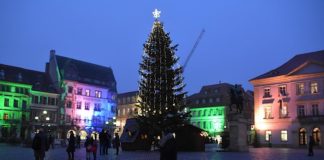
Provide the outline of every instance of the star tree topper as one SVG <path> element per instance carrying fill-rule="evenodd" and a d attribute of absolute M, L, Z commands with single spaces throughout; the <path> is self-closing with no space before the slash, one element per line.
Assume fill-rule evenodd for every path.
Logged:
<path fill-rule="evenodd" d="M 155 8 L 154 12 L 152 12 L 154 18 L 157 19 L 161 16 L 160 15 L 161 11 L 160 11 L 156 9 Z"/>

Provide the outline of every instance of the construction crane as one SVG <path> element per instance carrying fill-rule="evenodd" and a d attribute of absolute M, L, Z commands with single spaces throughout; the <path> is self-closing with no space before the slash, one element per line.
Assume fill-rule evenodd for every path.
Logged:
<path fill-rule="evenodd" d="M 201 32 L 200 32 L 199 36 L 196 41 L 187 58 L 183 66 L 183 70 L 184 70 L 188 63 L 190 59 L 198 45 L 205 31 L 203 28 Z"/>

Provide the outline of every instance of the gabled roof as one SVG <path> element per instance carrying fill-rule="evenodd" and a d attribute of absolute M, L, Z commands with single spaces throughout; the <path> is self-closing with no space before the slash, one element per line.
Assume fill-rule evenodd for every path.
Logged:
<path fill-rule="evenodd" d="M 314 63 L 323 64 L 324 62 L 324 50 L 319 51 L 301 54 L 295 56 L 291 59 L 279 67 L 270 71 L 267 72 L 250 80 L 250 81 L 255 80 L 273 77 L 291 74 L 293 72 L 299 67 L 308 63 Z"/>
<path fill-rule="evenodd" d="M 114 75 L 112 69 L 109 67 L 102 66 L 95 64 L 82 61 L 62 56 L 56 55 L 55 55 L 59 69 L 61 77 L 63 77 L 63 79 L 77 81 L 82 83 L 95 85 L 107 87 L 114 91 L 118 90 L 116 88 L 116 83 Z"/>
<path fill-rule="evenodd" d="M 21 84 L 22 84 L 32 85 L 32 90 L 41 91 L 47 92 L 56 93 L 56 91 L 52 85 L 46 73 L 44 72 L 37 71 L 8 65 L 2 64 L 0 64 L 0 72 L 3 72 L 3 77 L 0 76 L 0 80 Z"/>

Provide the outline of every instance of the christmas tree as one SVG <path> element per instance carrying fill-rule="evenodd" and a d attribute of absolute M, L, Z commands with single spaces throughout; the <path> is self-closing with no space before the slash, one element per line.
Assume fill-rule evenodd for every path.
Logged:
<path fill-rule="evenodd" d="M 153 27 L 148 39 L 144 45 L 144 51 L 140 65 L 139 73 L 141 77 L 139 84 L 139 107 L 141 108 L 142 114 L 139 118 L 142 128 L 148 132 L 150 136 L 155 136 L 161 134 L 161 132 L 166 130 L 173 131 L 184 124 L 188 122 L 189 113 L 184 110 L 185 106 L 184 99 L 186 92 L 183 91 L 185 85 L 183 82 L 183 68 L 178 64 L 179 58 L 176 57 L 175 53 L 177 50 L 177 45 L 173 45 L 169 35 L 169 33 L 165 33 L 162 23 L 157 19 L 158 17 L 159 11 L 155 10 L 154 14 L 156 18 L 154 22 Z"/>

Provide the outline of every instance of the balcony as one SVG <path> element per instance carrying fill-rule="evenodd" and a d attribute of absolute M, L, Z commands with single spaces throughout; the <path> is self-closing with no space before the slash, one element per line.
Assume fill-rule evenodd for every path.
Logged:
<path fill-rule="evenodd" d="M 324 115 L 306 115 L 304 116 L 299 116 L 297 117 L 298 121 L 302 124 L 309 124 L 307 123 L 311 124 L 318 123 L 322 123 L 320 124 L 324 123 Z"/>

